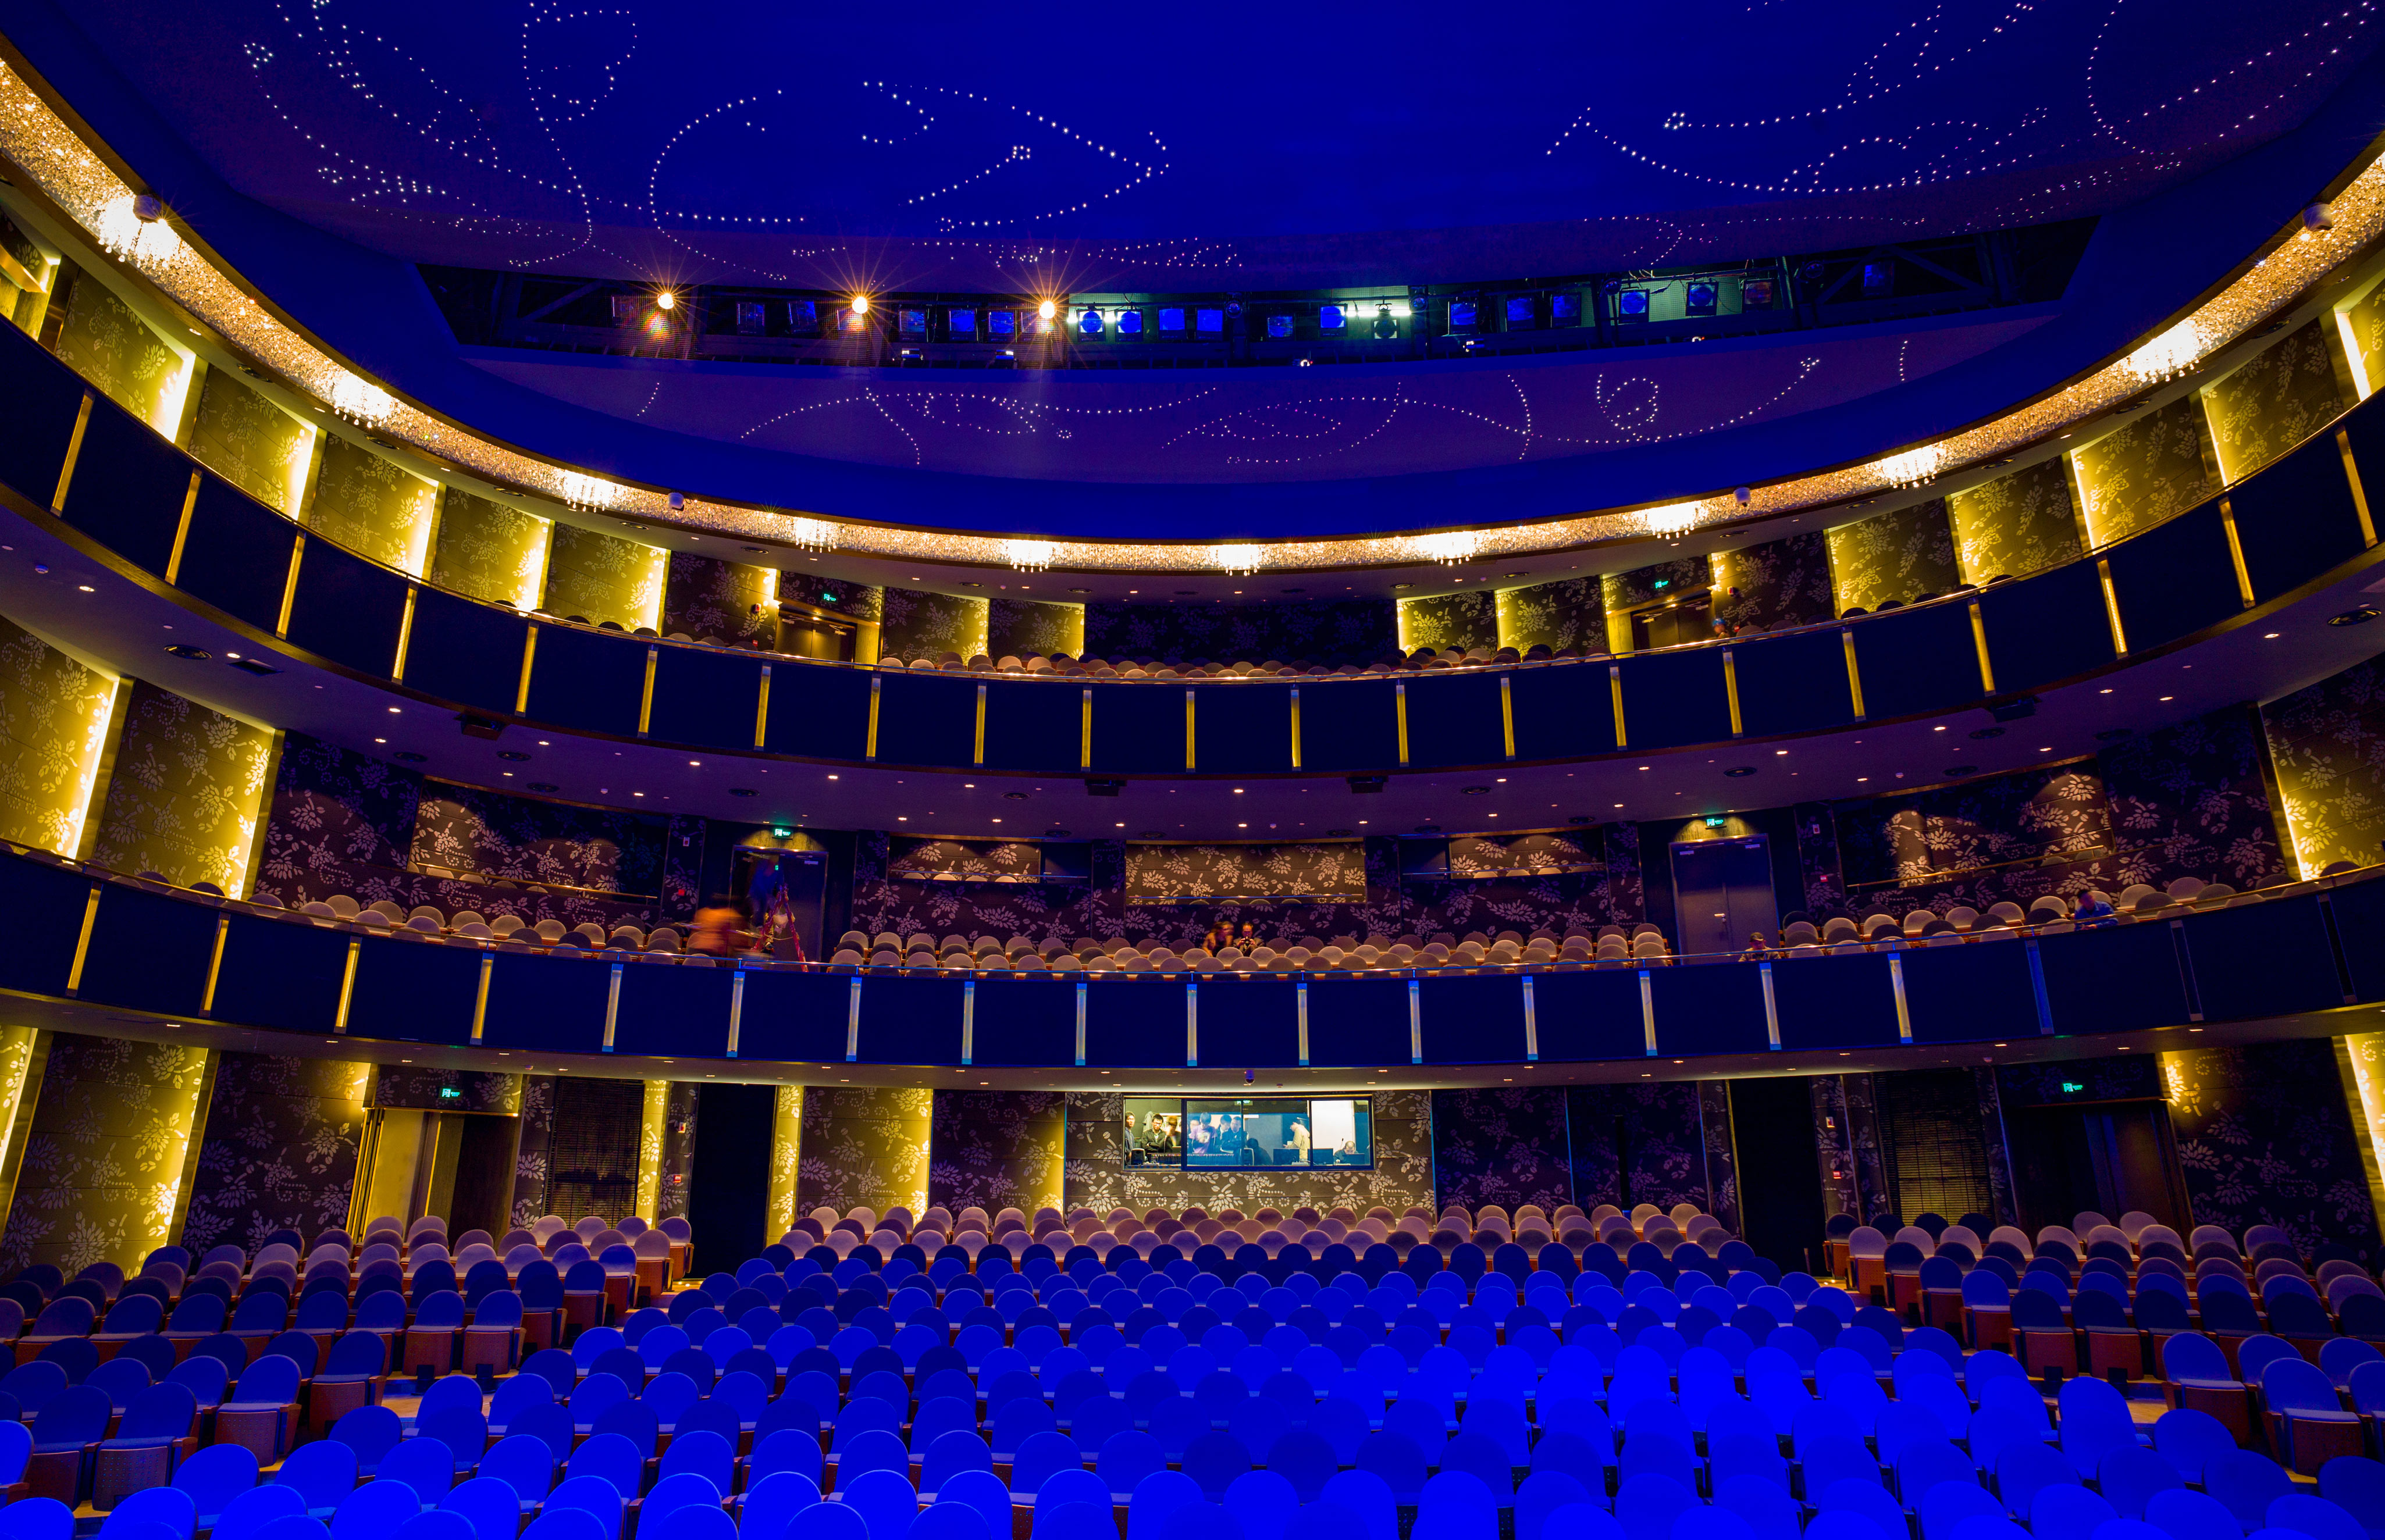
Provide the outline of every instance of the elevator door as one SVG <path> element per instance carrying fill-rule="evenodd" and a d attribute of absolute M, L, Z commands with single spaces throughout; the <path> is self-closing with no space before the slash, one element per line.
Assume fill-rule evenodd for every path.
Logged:
<path fill-rule="evenodd" d="M 1777 925 L 1777 910 L 1766 838 L 1758 837 L 1674 843 L 1671 848 L 1679 953 L 1686 954 L 1741 951 L 1752 932 L 1764 932 L 1768 940 Z"/>

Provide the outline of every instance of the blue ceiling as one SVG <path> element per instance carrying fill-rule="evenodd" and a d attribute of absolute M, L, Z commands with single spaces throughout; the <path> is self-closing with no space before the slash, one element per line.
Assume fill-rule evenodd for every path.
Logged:
<path fill-rule="evenodd" d="M 2026 0 L 1769 0 L 1688 12 L 1555 6 L 1155 4 L 1093 18 L 920 0 L 892 15 L 743 3 L 489 4 L 489 0 L 81 0 L 71 14 L 92 43 L 231 189 L 367 247 L 405 259 L 593 275 L 951 289 L 1267 286 L 1508 277 L 1834 246 L 1909 231 L 1946 233 L 2108 211 L 2175 184 L 2294 127 L 2368 55 L 2378 34 L 2372 1 Z"/>

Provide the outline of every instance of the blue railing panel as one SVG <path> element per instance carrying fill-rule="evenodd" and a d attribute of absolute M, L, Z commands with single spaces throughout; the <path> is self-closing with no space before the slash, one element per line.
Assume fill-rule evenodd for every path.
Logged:
<path fill-rule="evenodd" d="M 203 1003 L 206 973 L 213 951 L 221 912 L 181 899 L 111 883 L 103 888 L 80 990 L 81 998 L 172 1015 L 196 1013 Z"/>
<path fill-rule="evenodd" d="M 2241 614 L 2244 607 L 2219 505 L 2216 500 L 2108 550 L 2106 557 L 2127 641 L 2132 652 L 2155 648 Z"/>
<path fill-rule="evenodd" d="M 483 1040 L 490 1047 L 555 1052 L 593 1053 L 600 1050 L 612 975 L 612 965 L 601 960 L 500 953 L 494 955 Z"/>
<path fill-rule="evenodd" d="M 216 1020 L 288 1030 L 328 1033 L 334 1028 L 352 936 L 332 929 L 244 914 L 231 914 L 211 1014 Z M 392 948 L 406 944 L 391 941 L 368 943 Z"/>
<path fill-rule="evenodd" d="M 1894 1046 L 1901 1040 L 1888 956 L 1866 954 L 1828 956 L 1788 962 L 1774 968 L 1775 995 L 1783 1051 L 1809 1051 L 1817 1049 Z"/>
<path fill-rule="evenodd" d="M 2040 937 L 2037 942 L 2048 992 L 2054 1033 L 2062 1036 L 2125 1030 L 2184 1023 L 2190 1014 L 2173 930 L 2166 925 L 2141 923 Z"/>
<path fill-rule="evenodd" d="M 2337 1008 L 2346 1003 L 2317 894 L 2305 894 L 2197 914 L 2181 925 L 2202 1015 L 2208 1020 L 2225 1020 Z"/>
<path fill-rule="evenodd" d="M 734 970 L 713 967 L 690 967 L 632 962 L 624 967 L 618 1016 L 614 1037 L 615 1052 L 666 1057 L 723 1057 L 727 1052 Z"/>
<path fill-rule="evenodd" d="M 1655 969 L 1650 972 L 1651 1000 L 1660 1054 L 1670 1056 L 1763 1052 L 1768 1046 L 1760 969 L 1750 964 L 1722 963 Z"/>
<path fill-rule="evenodd" d="M 1917 1043 L 1998 1040 L 2040 1036 L 2040 1025 L 2027 945 L 2017 938 L 1956 947 L 1908 948 L 1900 956 L 1913 1035 Z"/>
<path fill-rule="evenodd" d="M 1545 975 L 1535 978 L 1535 1016 L 1542 1061 L 1584 1061 L 1647 1057 L 1640 971 L 1633 968 Z"/>

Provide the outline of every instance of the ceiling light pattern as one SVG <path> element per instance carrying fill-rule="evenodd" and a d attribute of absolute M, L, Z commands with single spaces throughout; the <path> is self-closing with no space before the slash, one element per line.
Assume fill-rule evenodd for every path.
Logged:
<path fill-rule="evenodd" d="M 837 549 L 877 558 L 982 565 L 1016 565 L 1014 546 L 1035 552 L 1043 565 L 1087 571 L 1180 571 L 1209 566 L 1206 546 L 1136 541 L 1043 541 L 827 520 L 791 512 L 691 499 L 674 515 L 663 491 L 618 485 L 525 454 L 394 399 L 378 427 L 392 440 L 506 490 L 691 528 L 787 544 L 828 528 Z M 2217 351 L 2291 305 L 2338 263 L 2385 232 L 2385 160 L 2371 160 L 2330 202 L 2331 230 L 2285 231 L 2257 265 L 2180 322 L 2201 344 L 2188 361 Z M 184 240 L 134 238 L 124 260 L 243 353 L 319 401 L 332 401 L 348 369 L 248 294 Z M 1262 543 L 1266 567 L 1293 570 L 1517 556 L 1647 536 L 1647 513 L 1597 513 L 1465 531 L 1453 536 L 1391 536 Z M 11 68 L 0 63 L 0 150 L 97 242 L 126 245 L 122 217 L 133 192 Z M 2014 411 L 1929 445 L 1941 473 L 2004 456 L 2129 400 L 2144 385 L 2130 354 Z M 1760 518 L 1877 493 L 1895 486 L 1886 466 L 1904 464 L 1909 450 L 1879 461 L 1755 487 L 1741 518 Z M 2150 362 L 2178 359 L 2178 342 L 2154 340 L 2165 351 Z"/>
<path fill-rule="evenodd" d="M 1927 484 L 1936 479 L 1943 465 L 1944 451 L 1933 443 L 1884 457 L 1871 467 L 1889 487 L 1900 489 L 1907 489 Z"/>
<path fill-rule="evenodd" d="M 2168 380 L 2190 370 L 2204 351 L 2204 340 L 2196 318 L 2190 317 L 2176 324 L 2129 354 L 2123 363 L 2128 371 L 2140 380 L 2149 384 Z"/>

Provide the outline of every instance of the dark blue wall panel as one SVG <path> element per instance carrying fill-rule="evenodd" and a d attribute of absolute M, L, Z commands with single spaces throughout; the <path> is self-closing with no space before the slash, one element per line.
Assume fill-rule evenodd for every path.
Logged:
<path fill-rule="evenodd" d="M 1643 1015 L 1638 972 L 1630 968 L 1541 975 L 1535 982 L 1535 1018 L 1542 1062 L 1643 1057 L 1645 1053 Z"/>
<path fill-rule="evenodd" d="M 877 675 L 880 690 L 876 757 L 879 762 L 906 764 L 969 765 L 974 751 L 977 700 L 975 677 L 958 674 L 908 674 L 887 672 Z"/>
<path fill-rule="evenodd" d="M 350 935 L 298 923 L 233 913 L 231 919 L 211 1014 L 219 1021 L 267 1027 L 329 1033 L 335 1023 Z"/>
<path fill-rule="evenodd" d="M 908 1064 L 957 1063 L 960 1047 L 963 981 L 955 977 L 871 976 L 864 989 L 858 1036 L 858 1059 L 863 1062 Z"/>
<path fill-rule="evenodd" d="M 1481 975 L 1419 978 L 1419 1021 L 1424 1062 L 1431 1063 L 1515 1062 L 1526 1058 L 1526 1037 L 1521 975 Z"/>
<path fill-rule="evenodd" d="M 2096 564 L 2080 560 L 2016 582 L 1993 585 L 1978 597 L 1995 684 L 2000 694 L 2026 690 L 2109 664 L 2116 657 Z"/>
<path fill-rule="evenodd" d="M 417 590 L 415 615 L 408 638 L 404 684 L 431 696 L 491 714 L 511 714 L 517 703 L 528 619 L 500 607 L 482 604 L 425 586 Z"/>
<path fill-rule="evenodd" d="M 483 1034 L 485 1046 L 590 1054 L 600 1050 L 613 965 L 599 960 L 501 953 L 495 956 Z"/>
<path fill-rule="evenodd" d="M 772 661 L 768 725 L 766 746 L 769 752 L 859 762 L 865 752 L 871 680 L 884 677 L 865 670 L 808 664 L 783 658 Z"/>
<path fill-rule="evenodd" d="M 972 1024 L 972 1063 L 982 1065 L 1068 1065 L 1073 1063 L 1078 985 L 1072 980 L 988 978 L 976 983 Z"/>
<path fill-rule="evenodd" d="M 423 1042 L 459 1044 L 468 1042 L 483 957 L 493 954 L 461 947 L 368 938 L 358 950 L 357 966 L 348 1015 L 348 1033 L 356 1037 Z"/>
<path fill-rule="evenodd" d="M 1610 677 L 1604 663 L 1579 663 L 1515 669 L 1510 675 L 1517 757 L 1524 760 L 1570 758 L 1611 751 L 1615 749 Z"/>
<path fill-rule="evenodd" d="M 718 1057 L 726 1054 L 734 973 L 731 969 L 632 962 L 624 968 L 619 1013 L 616 1024 L 615 1052 L 643 1055 Z"/>
<path fill-rule="evenodd" d="M 647 736 L 656 740 L 725 750 L 751 750 L 760 704 L 761 660 L 753 655 L 667 645 L 659 648 Z"/>
<path fill-rule="evenodd" d="M 569 627 L 541 625 L 534 651 L 527 714 L 533 721 L 619 737 L 633 736 L 638 728 L 649 649 L 644 640 Z"/>
<path fill-rule="evenodd" d="M 2229 497 L 2256 600 L 2266 602 L 2316 578 L 2366 549 L 2339 446 L 2330 434 L 2307 444 L 2229 491 Z"/>
<path fill-rule="evenodd" d="M 1059 774 L 1077 773 L 1083 758 L 1083 686 L 1076 681 L 995 680 L 988 683 L 984 764 L 989 768 Z"/>
<path fill-rule="evenodd" d="M 1313 985 L 1309 996 L 1310 1054 L 1312 1064 L 1352 1065 L 1405 1064 L 1411 1062 L 1409 1003 L 1405 980 L 1356 979 Z"/>
<path fill-rule="evenodd" d="M 1093 699 L 1093 770 L 1102 774 L 1183 772 L 1186 747 L 1184 686 L 1168 683 L 1097 687 Z"/>
<path fill-rule="evenodd" d="M 2038 1037 L 2040 1028 L 2026 946 L 2017 939 L 1974 945 L 1907 949 L 1901 957 L 1913 1036 L 1917 1043 L 1991 1040 Z"/>
<path fill-rule="evenodd" d="M 195 1013 L 201 1007 L 220 912 L 191 901 L 117 885 L 105 885 L 80 990 L 80 998 L 169 1014 Z M 69 910 L 79 921 L 82 905 L 71 902 Z"/>
<path fill-rule="evenodd" d="M 2112 548 L 2106 554 L 2127 641 L 2133 652 L 2155 648 L 2242 613 L 2243 604 L 2219 506 L 2216 500 Z"/>
<path fill-rule="evenodd" d="M 1298 987 L 1295 982 L 1255 975 L 1230 975 L 1205 979 L 1198 991 L 1198 1047 L 1202 1064 L 1230 1067 L 1289 1067 L 1298 1065 Z"/>
<path fill-rule="evenodd" d="M 2170 927 L 2165 924 L 2132 924 L 2041 937 L 2037 943 L 2047 989 L 2053 1030 L 2062 1036 L 2184 1024 L 2188 1017 L 2188 1007 Z"/>
<path fill-rule="evenodd" d="M 1131 980 L 1104 979 L 1089 984 L 1087 999 L 1087 1064 L 1108 1067 L 1183 1067 L 1185 1061 L 1185 995 L 1182 982 L 1148 978 Z"/>
<path fill-rule="evenodd" d="M 1204 773 L 1289 772 L 1291 768 L 1291 685 L 1247 682 L 1195 687 L 1196 769 Z"/>
<path fill-rule="evenodd" d="M 2329 897 L 2342 945 L 2344 959 L 2356 994 L 2363 1001 L 2385 1001 L 2385 882 L 2373 881 L 2333 889 Z"/>
<path fill-rule="evenodd" d="M 1783 1050 L 1793 1051 L 1827 1047 L 1851 1048 L 1898 1044 L 1900 1037 L 1886 955 L 1867 954 L 1853 956 L 1835 955 L 1784 962 L 1774 967 L 1775 998 Z"/>
<path fill-rule="evenodd" d="M 410 582 L 404 575 L 367 561 L 320 539 L 310 539 L 304 549 L 286 635 L 290 641 L 361 674 L 387 678 L 394 666 Z"/>
<path fill-rule="evenodd" d="M 1371 679 L 1305 684 L 1301 687 L 1303 768 L 1315 771 L 1380 770 L 1397 765 L 1397 727 L 1394 684 L 1388 680 Z M 1096 714 L 1099 721 L 1100 699 L 1097 695 Z"/>
<path fill-rule="evenodd" d="M 1743 640 L 1733 646 L 1733 663 L 1744 733 L 1752 737 L 1817 730 L 1853 722 L 1853 707 L 1845 664 L 1843 632 L 1832 627 L 1783 636 Z"/>
<path fill-rule="evenodd" d="M 1663 1055 L 1763 1052 L 1768 1046 L 1760 970 L 1749 964 L 1679 965 L 1649 970 L 1658 1046 Z"/>
<path fill-rule="evenodd" d="M 2219 1021 L 2333 1009 L 2346 1003 L 2316 893 L 2200 913 L 2184 920 L 2182 926 L 2203 1016 L 2207 1020 Z"/>
<path fill-rule="evenodd" d="M 271 633 L 277 628 L 298 527 L 213 476 L 205 476 L 197 494 L 176 581 L 181 589 L 262 631 Z"/>
<path fill-rule="evenodd" d="M 843 1062 L 853 986 L 860 980 L 849 975 L 749 970 L 741 1021 L 739 1057 L 744 1059 L 830 1064 Z"/>
<path fill-rule="evenodd" d="M 95 398 L 62 514 L 69 523 L 136 565 L 162 577 L 169 561 L 193 466 L 186 454 L 103 396 Z M 55 480 L 33 497 L 45 505 Z M 17 422 L 9 419 L 9 433 L 19 431 Z"/>
<path fill-rule="evenodd" d="M 0 987 L 56 995 L 64 991 L 94 881 L 77 873 L 34 862 L 0 856 L 0 933 L 7 936 L 7 944 L 0 949 Z"/>
<path fill-rule="evenodd" d="M 1624 730 L 1629 748 L 1639 750 L 1729 739 L 1732 734 L 1721 649 L 1701 648 L 1631 657 L 1621 662 Z"/>
<path fill-rule="evenodd" d="M 32 338 L 12 326 L 0 330 L 0 422 L 6 422 L 7 431 L 0 434 L 0 479 L 38 508 L 49 508 L 85 388 L 83 382 Z M 94 400 L 94 414 L 102 402 Z"/>
<path fill-rule="evenodd" d="M 1479 764 L 1501 762 L 1505 756 L 1499 677 L 1493 670 L 1478 668 L 1460 671 L 1439 671 L 1409 677 L 1405 683 L 1409 760 L 1412 764 Z"/>
<path fill-rule="evenodd" d="M 1978 702 L 1982 694 L 1976 646 L 1967 604 L 1946 601 L 1892 615 L 1866 618 L 1852 627 L 1867 718 L 1881 719 L 1950 709 Z"/>

